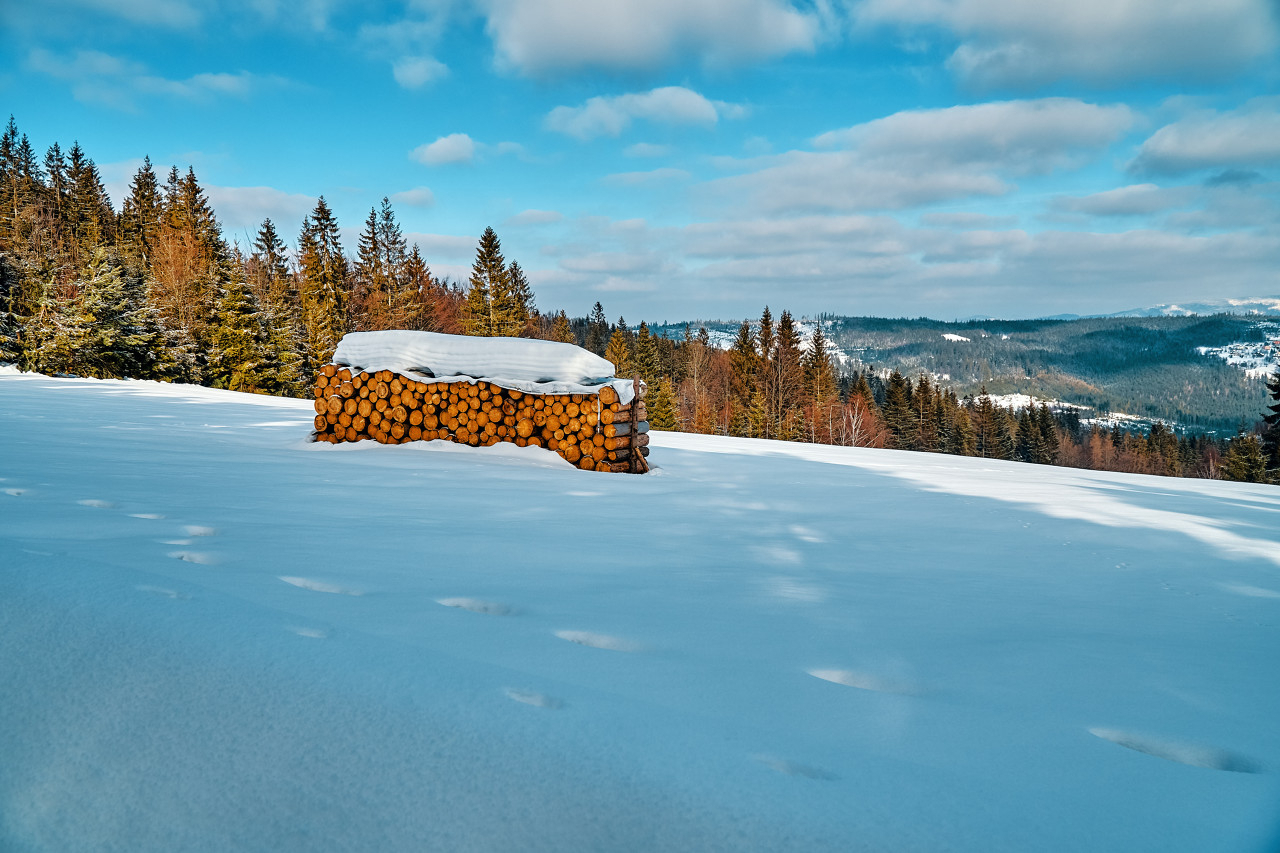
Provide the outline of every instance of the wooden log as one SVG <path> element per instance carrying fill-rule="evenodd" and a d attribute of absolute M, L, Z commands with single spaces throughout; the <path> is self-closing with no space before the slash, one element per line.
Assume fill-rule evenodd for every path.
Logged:
<path fill-rule="evenodd" d="M 336 415 L 342 408 L 343 404 L 342 398 L 335 396 L 327 397 L 326 404 L 326 412 L 332 415 Z"/>
<path fill-rule="evenodd" d="M 321 432 L 325 430 L 328 426 L 328 422 L 323 414 L 317 414 L 314 419 L 314 427 L 316 431 Z"/>
<path fill-rule="evenodd" d="M 326 364 L 321 368 L 321 372 L 327 377 L 331 377 L 335 375 L 338 369 L 336 365 L 332 364 Z"/>
<path fill-rule="evenodd" d="M 356 399 L 347 398 L 343 404 L 343 411 L 349 416 L 354 415 L 357 413 L 359 405 Z"/>
<path fill-rule="evenodd" d="M 620 401 L 616 390 L 611 386 L 606 385 L 601 388 L 598 396 L 601 404 L 606 406 Z"/>
<path fill-rule="evenodd" d="M 622 423 L 620 424 L 602 425 L 599 430 L 607 438 L 632 434 L 633 426 L 629 423 Z M 647 421 L 641 421 L 633 428 L 638 432 L 648 432 L 649 426 Z"/>

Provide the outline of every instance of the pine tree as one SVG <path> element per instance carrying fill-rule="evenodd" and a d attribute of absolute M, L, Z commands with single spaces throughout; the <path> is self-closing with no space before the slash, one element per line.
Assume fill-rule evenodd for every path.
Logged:
<path fill-rule="evenodd" d="M 837 388 L 836 373 L 827 349 L 827 343 L 820 320 L 811 339 L 809 350 L 805 353 L 802 362 L 805 378 L 806 396 L 814 403 L 820 406 L 825 405 L 836 396 Z"/>
<path fill-rule="evenodd" d="M 585 348 L 603 357 L 610 338 L 608 321 L 601 304 L 598 300 L 594 305 L 588 319 L 588 330 Z"/>
<path fill-rule="evenodd" d="M 648 401 L 649 417 L 649 422 L 652 429 L 664 431 L 674 431 L 680 428 L 676 410 L 674 389 L 669 378 L 664 376 L 651 386 L 651 390 Z"/>
<path fill-rule="evenodd" d="M 273 391 L 280 385 L 280 367 L 271 350 L 270 338 L 255 296 L 241 274 L 231 274 L 222 286 L 217 306 L 217 325 L 213 335 L 213 350 L 210 360 L 209 374 L 214 386 L 231 390 L 252 392 Z"/>
<path fill-rule="evenodd" d="M 768 362 L 772 357 L 775 341 L 774 325 L 769 307 L 765 305 L 760 322 L 760 327 L 757 337 L 759 348 L 759 356 L 762 362 Z"/>
<path fill-rule="evenodd" d="M 654 384 L 660 372 L 660 368 L 656 343 L 645 321 L 642 321 L 638 329 L 635 340 L 635 369 L 641 378 L 647 383 Z"/>
<path fill-rule="evenodd" d="M 52 373 L 70 373 L 98 378 L 187 378 L 190 374 L 189 354 L 168 352 L 165 331 L 154 312 L 146 304 L 141 280 L 129 274 L 120 261 L 105 250 L 97 249 L 83 278 L 68 286 L 56 288 L 50 308 L 38 320 L 35 330 L 36 346 L 29 355 L 36 370 Z"/>
<path fill-rule="evenodd" d="M 1042 403 L 1034 416 L 1036 440 L 1032 449 L 1032 461 L 1038 464 L 1056 464 L 1058 455 L 1059 445 L 1057 428 L 1052 414 L 1046 405 Z"/>
<path fill-rule="evenodd" d="M 1224 479 L 1241 482 L 1262 483 L 1268 482 L 1267 461 L 1263 454 L 1261 443 L 1256 435 L 1238 435 L 1230 442 L 1228 451 L 1223 461 L 1222 474 Z"/>
<path fill-rule="evenodd" d="M 513 260 L 508 268 L 508 277 L 510 284 L 509 307 L 509 336 L 515 336 L 524 332 L 536 312 L 533 292 L 524 272 L 519 263 Z"/>
<path fill-rule="evenodd" d="M 569 320 L 565 312 L 562 309 L 555 317 L 552 327 L 551 340 L 566 343 L 575 343 L 576 340 Z"/>
<path fill-rule="evenodd" d="M 301 394 L 312 370 L 307 345 L 308 338 L 297 281 L 290 268 L 287 249 L 269 217 L 262 223 L 253 245 L 253 253 L 247 264 L 247 277 L 267 331 L 270 359 L 277 364 L 273 392 L 294 396 Z"/>
<path fill-rule="evenodd" d="M 504 313 L 509 310 L 510 279 L 505 259 L 502 254 L 500 241 L 492 227 L 487 227 L 479 241 L 464 309 L 464 318 L 467 334 L 475 336 L 497 336 L 505 333 L 510 318 Z"/>
<path fill-rule="evenodd" d="M 150 269 L 151 259 L 162 224 L 162 201 L 157 179 L 150 160 L 147 156 L 131 182 L 129 196 L 124 200 L 120 221 L 121 250 L 125 258 L 140 272 Z"/>
<path fill-rule="evenodd" d="M 97 247 L 115 244 L 115 215 L 96 166 L 76 142 L 69 151 L 66 177 L 70 185 L 70 218 L 72 237 L 78 247 L 81 257 L 89 258 Z"/>
<path fill-rule="evenodd" d="M 628 377 L 635 375 L 635 367 L 632 360 L 631 349 L 629 345 L 629 336 L 624 324 L 613 333 L 603 357 L 615 365 L 615 376 Z"/>
<path fill-rule="evenodd" d="M 1036 454 L 1035 449 L 1040 440 L 1039 429 L 1031 413 L 1031 406 L 1020 409 L 1016 424 L 1015 457 L 1018 461 L 1030 463 L 1036 461 Z"/>
<path fill-rule="evenodd" d="M 912 449 L 912 414 L 910 398 L 911 389 L 909 381 L 896 369 L 890 375 L 886 388 L 885 403 L 882 410 L 885 425 L 893 439 L 895 447 L 902 449 Z"/>
<path fill-rule="evenodd" d="M 730 365 L 732 370 L 733 391 L 739 403 L 747 404 L 755 388 L 755 381 L 760 360 L 756 348 L 756 343 L 748 321 L 744 320 L 739 328 L 737 337 L 729 352 Z"/>
<path fill-rule="evenodd" d="M 1280 480 L 1280 366 L 1267 382 L 1267 388 L 1272 403 L 1268 405 L 1263 415 L 1264 427 L 1262 435 L 1262 450 L 1275 479 Z"/>
<path fill-rule="evenodd" d="M 322 364 L 329 361 L 336 346 L 346 330 L 346 313 L 348 268 L 340 241 L 338 224 L 322 195 L 312 212 L 304 221 L 299 240 L 300 295 L 308 337 L 308 355 L 312 364 Z"/>

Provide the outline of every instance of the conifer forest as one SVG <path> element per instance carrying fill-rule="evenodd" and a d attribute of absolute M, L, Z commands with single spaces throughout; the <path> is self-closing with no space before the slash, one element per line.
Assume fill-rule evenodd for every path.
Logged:
<path fill-rule="evenodd" d="M 1268 405 L 1231 439 L 1171 429 L 1158 421 L 1143 431 L 1083 422 L 1077 410 L 1034 406 L 1015 410 L 998 407 L 986 393 L 959 393 L 924 371 L 914 376 L 864 365 L 841 372 L 828 353 L 823 325 L 804 343 L 791 313 L 765 310 L 756 322 L 743 321 L 730 348 L 713 347 L 705 327 L 690 325 L 656 334 L 645 321 L 633 328 L 622 318 L 611 321 L 598 301 L 584 317 L 538 307 L 521 264 L 504 256 L 499 236 L 489 227 L 480 237 L 468 282 L 437 279 L 416 245 L 409 245 L 387 198 L 368 212 L 355 247 L 342 246 L 338 220 L 322 195 L 301 223 L 262 222 L 251 245 L 229 244 L 194 170 L 162 169 L 144 160 L 117 212 L 93 159 L 76 142 L 65 150 L 55 143 L 41 156 L 11 117 L 0 142 L 0 361 L 47 374 L 161 380 L 283 396 L 308 396 L 310 380 L 346 332 L 405 329 L 484 336 L 524 336 L 575 343 L 611 360 L 618 376 L 638 376 L 648 383 L 650 420 L 654 429 L 941 453 L 1159 475 L 1280 483 L 1280 372 L 1268 379 Z"/>

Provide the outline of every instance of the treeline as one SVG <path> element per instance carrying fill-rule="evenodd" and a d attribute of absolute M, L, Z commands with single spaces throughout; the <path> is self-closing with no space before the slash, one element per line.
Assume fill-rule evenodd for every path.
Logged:
<path fill-rule="evenodd" d="M 387 198 L 369 212 L 353 256 L 342 246 L 337 218 L 322 196 L 303 220 L 292 249 L 270 218 L 262 223 L 250 247 L 228 243 L 194 171 L 171 168 L 162 182 L 147 158 L 136 173 L 117 215 L 96 166 L 77 143 L 65 152 L 55 142 L 41 159 L 11 118 L 0 140 L 0 360 L 45 373 L 190 382 L 243 391 L 302 397 L 317 366 L 329 361 L 340 338 L 349 331 L 408 329 L 475 335 L 535 337 L 577 343 L 613 361 L 618 376 L 638 375 L 650 383 L 649 410 L 653 428 L 867 447 L 885 447 L 1114 470 L 1261 481 L 1276 474 L 1278 424 L 1269 419 L 1258 434 L 1225 442 L 1177 435 L 1158 425 L 1149 435 L 1081 426 L 1075 416 L 1042 408 L 1018 413 L 996 407 L 984 393 L 961 398 L 922 375 L 917 379 L 867 370 L 840 376 L 828 353 L 821 323 L 806 347 L 788 311 L 775 320 L 767 308 L 755 328 L 745 320 L 728 351 L 711 346 L 706 329 L 685 328 L 681 338 L 653 334 L 644 322 L 633 331 L 622 318 L 610 324 L 599 302 L 585 319 L 537 309 L 531 287 L 518 262 L 506 260 L 492 227 L 481 236 L 469 281 L 464 284 L 435 278 L 416 245 L 409 246 Z M 1279 378 L 1271 392 L 1280 406 Z"/>
<path fill-rule="evenodd" d="M 1274 481 L 1280 471 L 1280 375 L 1269 386 L 1276 404 L 1256 431 L 1227 440 L 1204 435 L 1179 435 L 1158 421 L 1145 433 L 1082 423 L 1077 410 L 1051 411 L 1046 405 L 1018 410 L 998 407 L 985 392 L 961 397 L 922 374 L 914 381 L 895 370 L 886 374 L 869 368 L 839 376 L 829 355 L 822 323 L 803 347 L 792 316 L 784 310 L 776 323 L 767 307 L 755 329 L 744 320 L 730 350 L 712 347 L 705 329 L 687 330 L 679 341 L 652 335 L 644 322 L 633 332 L 622 319 L 610 326 L 598 302 L 590 319 L 576 323 L 579 343 L 608 357 L 624 376 L 635 373 L 651 384 L 649 415 L 653 428 L 866 447 L 894 448 L 1124 472 L 1262 482 Z"/>
<path fill-rule="evenodd" d="M 435 279 L 416 246 L 408 246 L 388 200 L 369 212 L 353 258 L 342 247 L 337 219 L 322 196 L 302 223 L 292 250 L 270 218 L 262 223 L 251 246 L 229 245 L 193 169 L 183 174 L 174 166 L 161 181 L 148 157 L 133 177 L 119 214 L 113 209 L 94 161 L 76 143 L 66 152 L 55 142 L 41 159 L 11 118 L 0 140 L 0 362 L 12 362 L 37 371 L 107 378 L 129 377 L 200 383 L 229 389 L 287 395 L 302 395 L 316 366 L 327 361 L 346 331 L 403 328 L 459 333 L 464 331 L 466 293 L 457 285 Z M 517 264 L 497 278 L 524 280 Z"/>

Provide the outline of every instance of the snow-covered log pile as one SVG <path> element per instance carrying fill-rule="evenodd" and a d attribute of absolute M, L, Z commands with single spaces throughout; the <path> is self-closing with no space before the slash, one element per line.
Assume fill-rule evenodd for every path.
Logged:
<path fill-rule="evenodd" d="M 553 450 L 571 463 L 588 470 L 646 473 L 649 441 L 643 382 L 613 378 L 613 364 L 571 344 L 504 338 L 474 338 L 430 333 L 397 331 L 349 334 L 339 345 L 332 364 L 324 365 L 315 379 L 315 440 L 336 443 L 371 439 L 383 443 L 442 440 L 484 447 L 504 441 Z"/>

